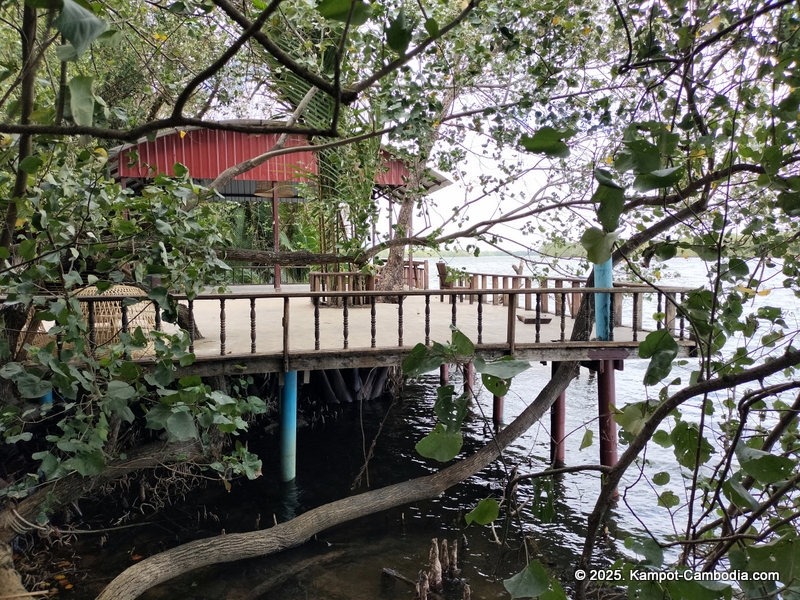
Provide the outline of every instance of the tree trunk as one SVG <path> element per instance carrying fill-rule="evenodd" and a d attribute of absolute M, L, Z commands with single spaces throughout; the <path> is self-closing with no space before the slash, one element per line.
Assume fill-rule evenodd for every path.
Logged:
<path fill-rule="evenodd" d="M 390 248 L 388 257 L 380 272 L 380 277 L 376 286 L 377 290 L 390 291 L 395 291 L 403 289 L 404 282 L 404 268 L 405 246 L 397 245 Z M 411 234 L 409 230 L 414 206 L 418 197 L 416 193 L 411 191 L 412 180 L 407 183 L 409 190 L 402 202 L 395 231 L 398 237 L 406 237 Z M 419 182 L 413 172 L 411 178 L 415 183 Z"/>
<path fill-rule="evenodd" d="M 414 208 L 419 200 L 424 197 L 425 191 L 421 184 L 426 175 L 428 158 L 439 136 L 439 125 L 432 129 L 427 139 L 420 141 L 417 157 L 410 169 L 410 173 L 406 186 L 396 226 L 396 237 L 411 237 L 411 225 Z M 380 278 L 376 286 L 377 290 L 388 291 L 402 290 L 404 283 L 404 246 L 399 245 L 390 247 L 388 259 L 382 268 Z M 442 118 L 448 114 L 455 100 L 457 93 L 456 88 L 452 87 L 447 90 L 443 100 L 441 112 L 437 121 L 441 122 Z"/>

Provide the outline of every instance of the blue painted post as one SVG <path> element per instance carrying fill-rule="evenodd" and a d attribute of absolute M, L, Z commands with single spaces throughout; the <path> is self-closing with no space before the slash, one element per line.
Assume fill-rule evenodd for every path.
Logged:
<path fill-rule="evenodd" d="M 617 435 L 616 424 L 613 418 L 615 402 L 615 377 L 613 360 L 602 360 L 598 374 L 598 404 L 600 439 L 600 460 L 602 465 L 613 466 L 617 461 Z M 598 340 L 610 341 L 611 325 L 610 321 L 611 311 L 611 295 L 607 293 L 596 293 L 595 298 L 596 336 Z M 594 284 L 596 288 L 613 288 L 612 262 L 609 258 L 604 264 L 595 266 Z"/>
<path fill-rule="evenodd" d="M 606 293 L 597 293 L 595 298 L 596 336 L 598 340 L 610 340 L 610 294 Z M 599 288 L 613 288 L 612 261 L 610 259 L 601 265 L 595 265 L 594 272 L 594 287 Z"/>
<path fill-rule="evenodd" d="M 296 476 L 296 442 L 297 420 L 297 371 L 289 371 L 284 374 L 284 383 L 280 395 L 280 442 L 281 476 L 282 481 L 287 482 L 294 480 Z"/>

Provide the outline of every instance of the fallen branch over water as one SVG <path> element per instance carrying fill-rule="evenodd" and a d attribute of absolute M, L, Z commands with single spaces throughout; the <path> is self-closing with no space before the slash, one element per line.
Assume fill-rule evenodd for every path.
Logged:
<path fill-rule="evenodd" d="M 475 454 L 432 475 L 411 480 L 330 503 L 309 511 L 290 521 L 275 526 L 270 529 L 239 534 L 230 534 L 191 542 L 153 556 L 130 567 L 114 579 L 99 596 L 97 600 L 133 600 L 154 586 L 192 570 L 219 563 L 230 562 L 272 554 L 303 544 L 314 535 L 339 524 L 395 507 L 437 497 L 453 486 L 486 467 L 500 455 L 501 451 L 514 441 L 542 417 L 577 373 L 579 362 L 565 362 L 532 403 L 488 444 Z"/>

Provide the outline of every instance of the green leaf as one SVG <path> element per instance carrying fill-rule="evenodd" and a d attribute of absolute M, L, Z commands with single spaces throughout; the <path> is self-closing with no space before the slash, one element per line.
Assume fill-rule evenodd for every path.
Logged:
<path fill-rule="evenodd" d="M 798 464 L 786 456 L 780 456 L 752 448 L 740 443 L 736 448 L 736 454 L 742 469 L 762 484 L 768 484 L 785 479 L 790 476 Z"/>
<path fill-rule="evenodd" d="M 623 189 L 622 187 L 613 180 L 613 175 L 609 171 L 602 169 L 594 169 L 594 176 L 597 181 L 601 185 L 612 188 Z"/>
<path fill-rule="evenodd" d="M 658 505 L 663 507 L 670 508 L 677 506 L 680 502 L 679 497 L 673 492 L 668 490 L 658 495 Z"/>
<path fill-rule="evenodd" d="M 87 76 L 76 76 L 71 79 L 69 83 L 70 95 L 70 106 L 73 118 L 76 124 L 82 126 L 91 126 L 93 121 L 95 99 L 93 89 L 93 77 Z"/>
<path fill-rule="evenodd" d="M 105 466 L 105 459 L 101 450 L 97 450 L 90 452 L 80 452 L 74 457 L 64 462 L 67 469 L 76 471 L 83 476 L 94 476 L 102 473 Z"/>
<path fill-rule="evenodd" d="M 56 50 L 56 54 L 58 59 L 63 62 L 73 62 L 77 61 L 79 57 L 77 52 L 75 48 L 72 44 L 65 44 L 57 47 Z"/>
<path fill-rule="evenodd" d="M 678 344 L 671 336 L 667 330 L 664 329 L 649 333 L 639 347 L 639 358 L 651 358 L 644 377 L 644 384 L 649 386 L 656 384 L 668 376 L 671 370 L 673 361 L 676 357 L 678 352 Z"/>
<path fill-rule="evenodd" d="M 673 445 L 670 436 L 670 434 L 663 430 L 657 430 L 654 434 L 652 439 L 656 443 L 661 446 L 665 448 L 669 448 Z"/>
<path fill-rule="evenodd" d="M 624 172 L 632 170 L 636 173 L 650 173 L 661 168 L 661 154 L 658 147 L 645 140 L 638 139 L 624 142 L 625 148 L 618 154 L 614 164 L 616 169 L 621 172 Z"/>
<path fill-rule="evenodd" d="M 391 49 L 401 55 L 404 55 L 412 39 L 413 25 L 407 23 L 405 12 L 402 6 L 399 12 L 397 18 L 392 21 L 387 31 L 387 43 Z"/>
<path fill-rule="evenodd" d="M 669 187 L 678 183 L 683 175 L 683 166 L 657 170 L 647 173 L 642 173 L 636 176 L 633 186 L 635 190 L 643 192 Z"/>
<path fill-rule="evenodd" d="M 465 519 L 468 525 L 472 524 L 474 522 L 480 525 L 486 525 L 497 519 L 499 515 L 499 503 L 493 498 L 490 497 L 480 500 L 476 507 L 465 516 Z"/>
<path fill-rule="evenodd" d="M 669 473 L 661 471 L 663 472 L 656 473 L 652 478 L 652 482 L 656 485 L 661 486 L 665 485 L 670 482 L 670 477 Z"/>
<path fill-rule="evenodd" d="M 511 595 L 512 600 L 518 598 L 534 598 L 539 596 L 548 590 L 550 586 L 550 580 L 548 575 L 541 563 L 537 560 L 534 560 L 524 569 L 519 573 L 503 582 L 506 589 Z"/>
<path fill-rule="evenodd" d="M 476 356 L 473 361 L 476 372 L 504 379 L 509 379 L 529 369 L 531 365 L 528 361 L 514 359 L 512 356 L 505 356 L 493 361 L 486 362 L 483 358 Z"/>
<path fill-rule="evenodd" d="M 800 193 L 783 192 L 778 195 L 777 201 L 778 207 L 790 216 L 795 216 L 800 215 Z"/>
<path fill-rule="evenodd" d="M 335 21 L 346 22 L 351 11 L 351 5 L 354 4 L 350 23 L 355 26 L 363 25 L 372 14 L 372 9 L 370 5 L 365 3 L 360 0 L 333 0 L 323 0 L 317 7 L 318 12 L 324 17 Z"/>
<path fill-rule="evenodd" d="M 755 510 L 759 507 L 759 503 L 741 483 L 742 475 L 742 471 L 737 471 L 726 481 L 723 484 L 722 490 L 725 496 L 738 507 L 741 509 L 746 509 Z"/>
<path fill-rule="evenodd" d="M 655 409 L 655 405 L 645 401 L 626 405 L 621 411 L 617 411 L 613 416 L 614 420 L 618 423 L 623 430 L 632 435 L 638 435 L 642 430 Z"/>
<path fill-rule="evenodd" d="M 560 158 L 565 158 L 569 156 L 570 151 L 568 145 L 562 140 L 572 138 L 577 132 L 577 130 L 571 129 L 560 131 L 548 126 L 545 126 L 536 131 L 533 136 L 524 135 L 520 140 L 520 144 L 528 151 L 533 153 L 542 154 L 549 157 Z"/>
<path fill-rule="evenodd" d="M 780 581 L 786 585 L 796 584 L 800 578 L 800 539 L 793 533 L 772 542 L 761 545 L 747 547 L 747 553 L 750 559 L 747 570 L 751 572 L 778 572 Z M 796 598 L 798 593 L 793 593 L 785 598 Z"/>
<path fill-rule="evenodd" d="M 617 233 L 606 233 L 595 227 L 590 227 L 582 236 L 580 240 L 581 244 L 587 252 L 587 258 L 594 264 L 602 264 L 608 261 L 611 257 L 611 252 L 614 244 L 618 239 Z"/>
<path fill-rule="evenodd" d="M 17 388 L 21 396 L 25 398 L 37 399 L 42 397 L 53 389 L 52 384 L 48 381 L 43 380 L 36 376 L 30 373 L 26 373 L 16 379 Z"/>
<path fill-rule="evenodd" d="M 169 435 L 171 441 L 185 441 L 197 438 L 198 436 L 195 420 L 189 412 L 182 411 L 172 413 L 167 419 L 165 428 Z"/>
<path fill-rule="evenodd" d="M 132 398 L 136 395 L 136 389 L 132 386 L 122 381 L 116 380 L 112 380 L 107 387 L 107 396 L 113 398 L 123 400 L 128 400 Z"/>
<path fill-rule="evenodd" d="M 624 546 L 639 555 L 645 557 L 645 563 L 659 568 L 663 563 L 663 550 L 655 540 L 651 538 L 646 538 L 640 541 L 632 537 L 627 537 L 624 542 Z"/>
<path fill-rule="evenodd" d="M 436 20 L 432 18 L 428 18 L 424 23 L 424 27 L 426 31 L 430 37 L 438 37 L 440 29 L 438 24 Z"/>
<path fill-rule="evenodd" d="M 91 12 L 73 0 L 64 0 L 60 15 L 54 22 L 54 26 L 72 45 L 79 57 L 87 49 L 92 42 L 106 30 L 108 26 L 106 22 L 98 18 Z"/>
<path fill-rule="evenodd" d="M 160 219 L 155 219 L 155 226 L 158 231 L 164 235 L 169 236 L 174 236 L 174 230 L 170 224 Z"/>
<path fill-rule="evenodd" d="M 74 287 L 81 287 L 83 284 L 83 280 L 80 272 L 76 271 L 70 271 L 64 274 L 64 283 L 65 289 L 71 289 Z"/>
<path fill-rule="evenodd" d="M 444 362 L 444 358 L 441 354 L 437 355 L 429 355 L 429 350 L 424 344 L 420 343 L 415 346 L 404 360 L 402 364 L 402 369 L 404 374 L 409 377 L 417 377 L 425 373 L 439 368 Z"/>
<path fill-rule="evenodd" d="M 711 455 L 713 448 L 705 438 L 700 436 L 699 429 L 696 423 L 689 424 L 684 421 L 679 421 L 671 433 L 670 437 L 674 445 L 674 452 L 679 464 L 688 469 L 694 469 L 696 465 L 696 459 L 698 452 L 698 444 L 700 449 L 699 456 L 701 465 L 707 462 Z"/>
<path fill-rule="evenodd" d="M 165 404 L 158 404 L 149 410 L 145 416 L 146 418 L 146 428 L 148 429 L 161 430 L 166 428 L 167 422 L 172 415 L 172 409 Z"/>
<path fill-rule="evenodd" d="M 593 442 L 593 430 L 586 429 L 581 442 L 579 450 L 583 450 L 591 446 Z"/>
<path fill-rule="evenodd" d="M 749 268 L 746 262 L 740 258 L 733 258 L 728 262 L 727 270 L 724 274 L 724 277 L 729 280 L 739 278 L 743 278 L 750 274 Z"/>
<path fill-rule="evenodd" d="M 146 375 L 145 380 L 151 385 L 159 387 L 166 387 L 174 381 L 174 369 L 171 360 L 162 360 L 157 365 L 155 371 Z"/>
<path fill-rule="evenodd" d="M 487 391 L 499 398 L 504 397 L 510 388 L 512 380 L 499 378 L 488 374 L 483 374 L 481 377 L 483 384 Z"/>
<path fill-rule="evenodd" d="M 451 339 L 451 346 L 457 358 L 470 358 L 474 356 L 475 350 L 474 345 L 470 339 L 458 329 L 452 326 L 451 327 L 452 332 Z"/>
<path fill-rule="evenodd" d="M 599 205 L 597 211 L 598 219 L 605 231 L 612 232 L 616 230 L 619 226 L 619 219 L 623 209 L 624 203 L 624 190 L 618 187 L 611 187 L 601 184 L 598 187 L 593 196 L 592 201 Z"/>
<path fill-rule="evenodd" d="M 43 165 L 43 161 L 40 158 L 32 156 L 26 156 L 19 164 L 19 168 L 24 172 L 29 174 L 33 174 Z"/>
<path fill-rule="evenodd" d="M 445 431 L 445 426 L 441 423 L 437 423 L 433 430 L 414 447 L 421 456 L 443 462 L 449 461 L 456 457 L 460 451 L 463 444 L 463 438 L 461 432 L 454 433 Z"/>
<path fill-rule="evenodd" d="M 448 433 L 455 433 L 460 431 L 462 422 L 467 413 L 467 403 L 469 398 L 465 393 L 454 400 L 455 390 L 454 385 L 446 385 L 438 388 L 437 393 L 437 399 L 434 405 L 434 412 L 438 418 L 445 426 Z"/>
<path fill-rule="evenodd" d="M 19 254 L 23 259 L 28 260 L 32 260 L 35 255 L 36 249 L 36 239 L 26 239 L 19 243 L 18 250 Z"/>

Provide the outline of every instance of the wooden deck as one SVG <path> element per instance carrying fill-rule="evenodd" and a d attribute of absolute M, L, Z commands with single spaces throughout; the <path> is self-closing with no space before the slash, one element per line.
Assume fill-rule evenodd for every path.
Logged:
<path fill-rule="evenodd" d="M 452 322 L 476 343 L 476 352 L 487 359 L 513 353 L 516 357 L 532 361 L 623 359 L 638 358 L 638 343 L 647 335 L 638 324 L 635 336 L 632 326 L 633 313 L 620 319 L 629 326 L 615 326 L 612 341 L 569 342 L 575 320 L 569 315 L 548 314 L 540 311 L 548 292 L 552 306 L 562 305 L 560 295 L 550 290 L 523 290 L 539 300 L 541 324 L 536 326 L 536 311 L 524 311 L 524 298 L 518 289 L 504 290 L 504 305 L 493 304 L 489 294 L 469 298 L 461 292 L 423 291 L 403 292 L 402 304 L 378 302 L 381 292 L 362 292 L 356 306 L 340 301 L 348 294 L 341 294 L 337 307 L 318 304 L 321 297 L 330 298 L 331 292 L 323 294 L 297 290 L 272 293 L 260 288 L 236 288 L 229 294 L 207 294 L 193 301 L 192 308 L 197 327 L 205 338 L 194 343 L 195 365 L 181 369 L 181 373 L 207 375 L 398 365 L 416 343 L 449 342 Z M 683 355 L 688 355 L 694 347 L 679 322 L 675 320 L 672 325 Z M 615 288 L 615 294 L 642 294 L 641 288 Z M 525 324 L 517 318 L 524 314 L 531 323 Z M 580 290 L 589 294 L 595 290 Z"/>
<path fill-rule="evenodd" d="M 656 295 L 640 287 L 616 287 L 610 290 L 579 288 L 519 288 L 483 290 L 413 290 L 390 294 L 368 290 L 311 292 L 306 284 L 286 286 L 280 293 L 265 285 L 234 286 L 229 293 L 203 294 L 191 301 L 178 295 L 179 302 L 189 305 L 196 328 L 205 337 L 195 339 L 191 348 L 197 359 L 191 366 L 178 367 L 179 375 L 225 375 L 399 365 L 415 344 L 447 343 L 451 338 L 451 325 L 455 325 L 476 344 L 476 354 L 488 359 L 510 354 L 529 361 L 602 360 L 638 359 L 638 344 L 649 333 L 642 327 L 643 317 L 650 330 L 659 325 L 647 316 L 657 312 L 680 346 L 680 356 L 690 355 L 696 347 L 674 309 L 666 311 L 662 295 L 679 300 L 688 289 L 672 288 Z M 156 329 L 175 332 L 176 326 L 161 322 L 160 313 L 147 298 L 105 294 L 101 296 L 78 296 L 89 324 L 89 346 L 101 346 L 120 332 L 136 327 L 141 311 L 149 311 Z M 570 341 L 574 325 L 572 297 L 603 292 L 614 294 L 612 341 Z M 134 359 L 144 365 L 153 363 L 153 357 L 147 353 Z M 383 303 L 380 297 L 390 295 L 401 298 L 401 303 Z M 117 303 L 116 317 L 106 313 Z"/>

